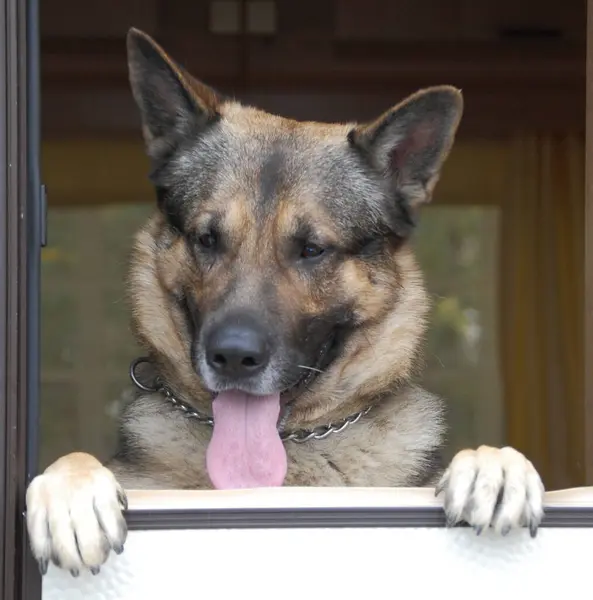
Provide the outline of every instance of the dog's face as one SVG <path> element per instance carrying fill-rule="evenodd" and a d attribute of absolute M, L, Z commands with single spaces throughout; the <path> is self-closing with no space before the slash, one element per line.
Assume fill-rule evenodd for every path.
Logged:
<path fill-rule="evenodd" d="M 286 401 L 328 384 L 328 373 L 342 372 L 361 350 L 353 340 L 370 342 L 398 306 L 423 320 L 426 300 L 419 291 L 415 310 L 407 290 L 421 289 L 406 243 L 415 222 L 418 207 L 429 199 L 460 119 L 462 104 L 459 91 L 445 86 L 420 92 L 367 125 L 303 123 L 274 116 L 221 98 L 183 71 L 147 36 L 133 29 L 128 38 L 130 75 L 134 96 L 140 108 L 147 151 L 153 162 L 152 180 L 158 193 L 159 214 L 139 236 L 134 257 L 131 282 L 135 324 L 141 340 L 187 385 L 199 385 L 211 392 L 236 390 L 260 396 L 281 393 Z"/>

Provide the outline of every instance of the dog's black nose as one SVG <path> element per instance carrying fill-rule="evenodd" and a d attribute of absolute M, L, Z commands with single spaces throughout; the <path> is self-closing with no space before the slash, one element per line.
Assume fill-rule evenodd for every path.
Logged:
<path fill-rule="evenodd" d="M 208 365 L 219 374 L 235 379 L 245 378 L 256 374 L 266 367 L 270 359 L 270 352 L 265 333 L 254 323 L 246 323 L 232 322 L 220 324 L 211 331 L 206 343 L 206 357 Z"/>

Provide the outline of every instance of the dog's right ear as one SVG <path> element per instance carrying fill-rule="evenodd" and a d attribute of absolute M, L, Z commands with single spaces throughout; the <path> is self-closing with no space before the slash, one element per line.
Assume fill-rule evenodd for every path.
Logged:
<path fill-rule="evenodd" d="M 371 123 L 358 126 L 351 131 L 349 140 L 368 160 L 370 164 L 390 182 L 394 196 L 410 214 L 415 213 L 419 207 L 429 201 L 443 165 L 450 150 L 463 112 L 463 99 L 460 91 L 450 86 L 438 86 L 418 91 Z"/>
<path fill-rule="evenodd" d="M 158 160 L 171 151 L 183 136 L 197 134 L 218 117 L 217 107 L 219 102 L 215 92 L 189 75 L 167 55 L 165 51 L 148 35 L 132 27 L 127 34 L 127 48 L 129 75 L 133 95 L 141 113 L 144 138 L 149 156 Z"/>

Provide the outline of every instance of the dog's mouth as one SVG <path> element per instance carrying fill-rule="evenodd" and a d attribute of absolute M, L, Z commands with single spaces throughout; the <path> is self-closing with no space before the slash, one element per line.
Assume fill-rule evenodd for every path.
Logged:
<path fill-rule="evenodd" d="M 279 422 L 289 413 L 291 404 L 327 369 L 337 354 L 338 337 L 333 333 L 320 347 L 313 365 L 300 369 L 304 372 L 295 382 L 279 392 L 263 396 L 252 395 L 238 390 L 220 391 L 213 400 L 212 407 L 214 422 L 212 437 L 207 450 L 207 470 L 215 489 L 226 489 L 282 486 L 287 472 L 287 456 L 279 431 Z"/>
<path fill-rule="evenodd" d="M 206 455 L 207 470 L 213 486 L 217 489 L 271 487 L 282 486 L 287 472 L 287 460 L 285 448 L 280 436 L 283 422 L 291 411 L 291 405 L 317 381 L 337 357 L 348 333 L 348 320 L 340 320 L 325 336 L 317 351 L 313 361 L 299 365 L 293 364 L 290 370 L 298 375 L 280 385 L 277 391 L 259 395 L 249 390 L 233 388 L 231 383 L 227 389 L 218 390 L 212 401 L 213 431 Z M 319 332 L 320 328 L 309 324 L 308 332 Z M 192 334 L 196 334 L 197 325 L 190 320 Z"/>

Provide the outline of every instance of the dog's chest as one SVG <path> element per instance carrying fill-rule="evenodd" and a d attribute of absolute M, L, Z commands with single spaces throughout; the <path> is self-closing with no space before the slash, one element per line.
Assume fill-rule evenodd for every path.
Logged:
<path fill-rule="evenodd" d="M 332 435 L 323 440 L 311 440 L 302 444 L 291 441 L 285 441 L 288 466 L 285 486 L 358 486 L 381 487 L 417 485 L 430 470 L 431 455 L 442 443 L 443 426 L 438 410 L 430 403 L 431 397 L 424 393 L 414 397 L 414 401 L 394 406 L 385 405 L 346 430 Z M 173 411 L 157 418 L 144 409 L 126 420 L 128 438 L 138 444 L 145 459 L 140 467 L 158 485 L 183 489 L 211 489 L 211 485 L 206 466 L 207 451 L 212 435 L 211 427 L 188 417 L 184 413 Z"/>

